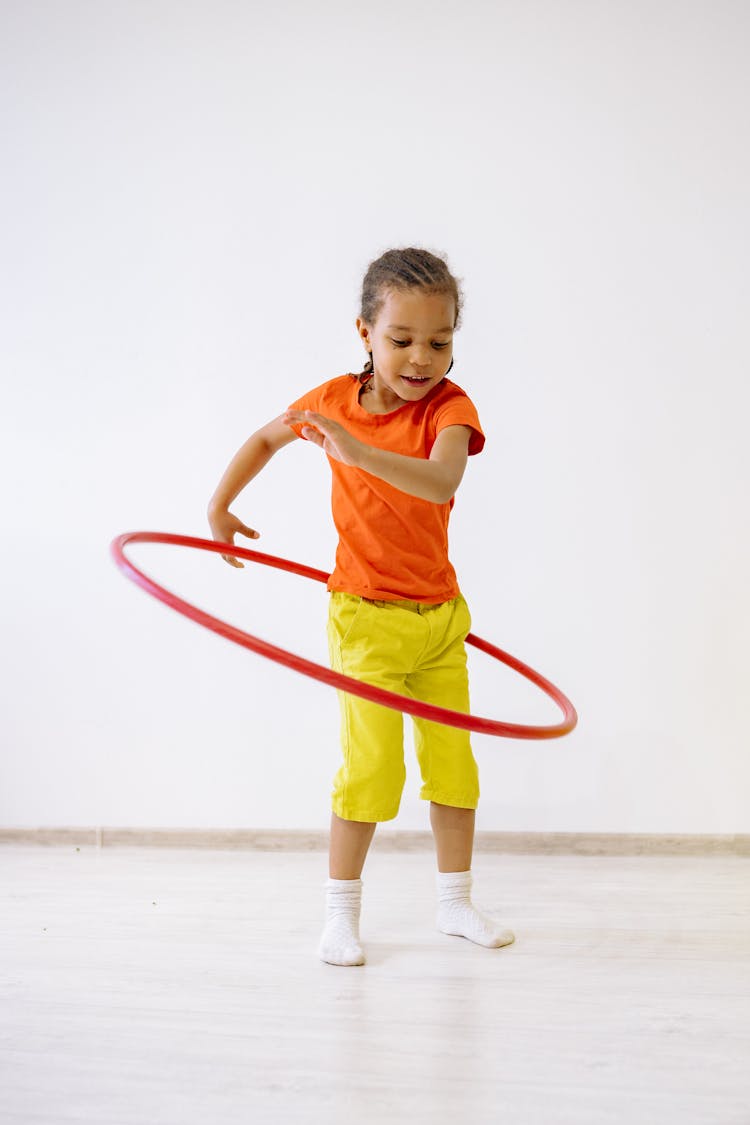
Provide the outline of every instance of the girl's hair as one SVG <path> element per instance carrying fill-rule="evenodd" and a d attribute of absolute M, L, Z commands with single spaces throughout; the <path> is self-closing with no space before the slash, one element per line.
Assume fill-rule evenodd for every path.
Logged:
<path fill-rule="evenodd" d="M 424 249 L 408 247 L 388 250 L 370 264 L 363 279 L 360 311 L 360 319 L 371 325 L 375 323 L 384 303 L 388 290 L 404 291 L 416 288 L 430 294 L 445 294 L 453 297 L 456 310 L 454 329 L 459 327 L 463 303 L 463 297 L 458 281 L 449 270 L 446 260 Z M 358 378 L 369 377 L 374 369 L 371 354 L 361 374 Z"/>

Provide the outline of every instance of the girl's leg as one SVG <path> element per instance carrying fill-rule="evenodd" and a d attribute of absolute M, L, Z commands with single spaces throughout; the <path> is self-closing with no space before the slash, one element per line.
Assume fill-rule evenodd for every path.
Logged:
<path fill-rule="evenodd" d="M 369 847 L 376 828 L 376 823 L 345 820 L 332 813 L 329 858 L 329 877 L 326 890 L 326 923 L 319 947 L 319 954 L 322 960 L 335 965 L 351 966 L 364 964 L 365 959 L 359 936 L 359 924 L 361 905 L 362 882 L 360 878 Z"/>
<path fill-rule="evenodd" d="M 332 813 L 331 822 L 329 856 L 329 874 L 331 879 L 342 880 L 354 880 L 359 878 L 376 828 L 376 823 L 345 820 Z"/>
<path fill-rule="evenodd" d="M 334 965 L 362 965 L 365 959 L 359 935 L 362 888 L 361 874 L 378 821 L 396 817 L 405 778 L 403 747 L 403 716 L 398 712 L 340 692 L 342 764 L 334 779 L 329 857 L 329 877 L 326 889 L 326 922 L 318 953 L 323 960 Z M 335 591 L 330 599 L 328 636 L 332 669 L 399 692 L 409 666 L 399 667 L 409 654 L 404 652 L 402 615 L 397 608 Z"/>
<path fill-rule="evenodd" d="M 437 883 L 439 901 L 437 923 L 443 933 L 464 937 L 478 944 L 494 948 L 513 943 L 514 935 L 475 907 L 471 901 L 472 874 L 471 867 L 475 820 L 475 810 L 446 806 L 431 802 L 431 823 L 436 844 L 438 867 Z"/>
<path fill-rule="evenodd" d="M 512 943 L 514 935 L 477 909 L 471 902 L 471 869 L 475 822 L 475 809 L 479 796 L 478 773 L 467 732 L 415 718 L 415 745 L 424 783 L 421 796 L 430 801 L 430 820 L 436 844 L 438 868 L 437 880 L 439 901 L 437 923 L 442 932 L 464 937 L 481 945 L 496 947 Z M 419 671 L 409 676 L 408 685 L 415 697 L 463 712 L 469 711 L 468 674 L 464 641 L 471 624 L 469 612 L 463 597 L 451 602 L 424 610 L 423 615 L 429 622 L 434 645 L 425 653 Z"/>
<path fill-rule="evenodd" d="M 471 867 L 475 824 L 475 810 L 455 807 L 439 804 L 433 801 L 430 805 L 430 821 L 436 845 L 438 868 L 443 873 L 468 871 Z"/>

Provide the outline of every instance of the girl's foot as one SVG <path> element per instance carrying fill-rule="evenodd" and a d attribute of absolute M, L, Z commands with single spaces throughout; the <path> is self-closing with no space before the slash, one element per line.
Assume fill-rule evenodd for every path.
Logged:
<path fill-rule="evenodd" d="M 513 943 L 515 939 L 513 932 L 504 928 L 497 922 L 476 908 L 471 901 L 471 891 L 472 879 L 471 870 L 462 872 L 439 872 L 437 877 L 439 900 L 437 920 L 437 928 L 445 934 L 460 936 L 485 947 L 496 948 Z"/>
<path fill-rule="evenodd" d="M 359 922 L 361 907 L 362 879 L 348 880 L 329 879 L 326 888 L 326 924 L 319 946 L 319 957 L 326 963 L 343 966 L 353 966 L 365 964 L 365 959 L 359 936 Z"/>

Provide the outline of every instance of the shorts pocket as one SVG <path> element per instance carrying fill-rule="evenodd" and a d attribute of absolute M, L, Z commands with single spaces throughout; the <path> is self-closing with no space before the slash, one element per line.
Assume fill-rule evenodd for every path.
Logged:
<path fill-rule="evenodd" d="M 465 636 L 471 631 L 472 623 L 471 614 L 467 603 L 463 595 L 459 595 L 456 600 L 456 620 L 460 625 L 461 630 Z"/>
<path fill-rule="evenodd" d="M 363 601 L 361 597 L 338 592 L 334 592 L 331 596 L 331 601 L 329 605 L 329 634 L 332 640 L 334 637 L 338 645 L 342 646 L 351 641 L 356 634 L 358 625 L 363 617 Z"/>

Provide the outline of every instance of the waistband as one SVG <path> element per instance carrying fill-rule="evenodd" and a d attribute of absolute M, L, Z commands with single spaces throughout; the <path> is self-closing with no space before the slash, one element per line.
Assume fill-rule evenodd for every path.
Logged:
<path fill-rule="evenodd" d="M 428 603 L 406 599 L 389 599 L 383 600 L 371 599 L 361 596 L 362 601 L 379 608 L 396 607 L 414 613 L 423 614 L 449 606 L 454 605 L 462 596 L 458 595 L 457 597 L 436 603 Z M 342 591 L 334 591 L 345 596 L 360 599 L 360 595 L 349 595 Z"/>

